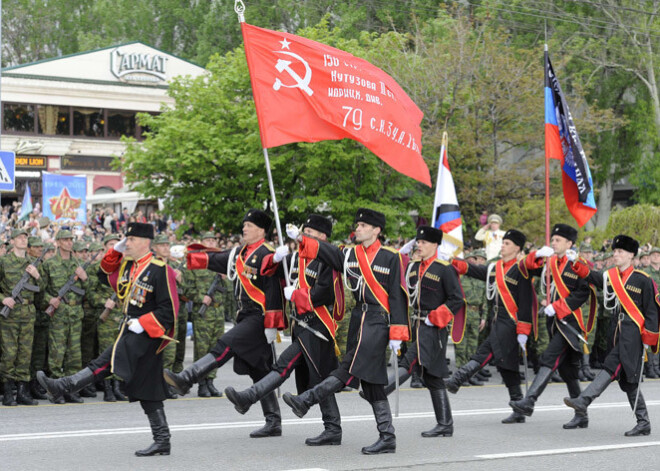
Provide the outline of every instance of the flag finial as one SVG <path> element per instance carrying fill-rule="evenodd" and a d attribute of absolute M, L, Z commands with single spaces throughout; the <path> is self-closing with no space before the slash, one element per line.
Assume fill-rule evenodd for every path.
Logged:
<path fill-rule="evenodd" d="M 244 14 L 245 10 L 245 6 L 242 0 L 235 0 L 234 7 L 234 9 L 237 15 L 240 23 L 244 23 L 245 21 Z"/>

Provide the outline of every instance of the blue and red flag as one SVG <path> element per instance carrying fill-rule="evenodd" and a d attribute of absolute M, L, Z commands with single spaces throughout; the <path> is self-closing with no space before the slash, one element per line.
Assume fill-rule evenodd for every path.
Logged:
<path fill-rule="evenodd" d="M 545 56 L 545 150 L 547 159 L 556 159 L 561 162 L 563 191 L 567 207 L 581 228 L 597 212 L 593 189 L 593 183 L 586 156 L 583 149 L 569 109 L 558 81 L 552 68 L 546 45 Z"/>

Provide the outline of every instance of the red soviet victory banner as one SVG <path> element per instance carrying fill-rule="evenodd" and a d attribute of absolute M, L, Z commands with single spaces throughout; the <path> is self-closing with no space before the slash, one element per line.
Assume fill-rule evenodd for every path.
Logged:
<path fill-rule="evenodd" d="M 242 30 L 263 148 L 270 148 L 294 142 L 312 142 L 347 138 L 359 141 L 398 172 L 431 186 L 430 172 L 421 154 L 421 120 L 424 114 L 392 78 L 380 69 L 367 62 L 348 53 L 311 40 L 287 33 L 269 30 L 242 23 Z"/>

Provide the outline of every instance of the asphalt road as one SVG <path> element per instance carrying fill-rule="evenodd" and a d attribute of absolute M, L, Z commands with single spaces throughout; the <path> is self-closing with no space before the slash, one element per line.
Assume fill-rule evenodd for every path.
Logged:
<path fill-rule="evenodd" d="M 247 434 L 264 423 L 258 404 L 243 416 L 238 414 L 225 398 L 197 399 L 195 389 L 187 397 L 166 401 L 166 412 L 172 432 L 172 454 L 167 457 L 136 458 L 133 452 L 152 443 L 146 418 L 137 404 L 102 402 L 102 394 L 79 405 L 42 405 L 35 407 L 0 407 L 0 470 L 111 470 L 122 469 L 145 470 L 181 469 L 190 470 L 291 470 L 314 469 L 341 470 L 369 469 L 456 470 L 509 470 L 551 467 L 558 469 L 658 469 L 660 440 L 653 436 L 628 438 L 622 435 L 635 424 L 630 407 L 623 392 L 614 383 L 590 408 L 589 429 L 566 431 L 560 426 L 572 417 L 572 411 L 563 405 L 562 398 L 567 394 L 564 384 L 550 384 L 537 404 L 536 412 L 525 424 L 503 425 L 499 421 L 509 414 L 508 395 L 498 376 L 494 376 L 486 386 L 462 388 L 457 395 L 450 395 L 456 432 L 452 438 L 421 438 L 420 432 L 432 427 L 435 422 L 428 392 L 424 389 L 410 389 L 406 383 L 400 392 L 400 414 L 394 421 L 397 437 L 397 454 L 364 457 L 359 450 L 377 440 L 377 433 L 370 407 L 355 391 L 337 394 L 344 432 L 342 446 L 307 447 L 304 439 L 322 431 L 319 409 L 314 407 L 304 419 L 296 418 L 282 401 L 283 437 L 251 440 Z M 660 380 L 647 380 L 643 386 L 653 426 L 660 423 Z M 248 387 L 250 378 L 235 375 L 228 364 L 221 370 L 214 384 L 221 389 L 228 385 Z M 283 385 L 282 392 L 296 390 L 291 380 Z"/>

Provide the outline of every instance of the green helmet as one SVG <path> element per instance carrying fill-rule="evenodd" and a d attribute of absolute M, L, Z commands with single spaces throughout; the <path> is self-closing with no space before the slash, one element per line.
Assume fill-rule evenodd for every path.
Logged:
<path fill-rule="evenodd" d="M 215 233 L 210 231 L 206 231 L 208 232 L 203 232 L 201 235 L 201 240 L 208 239 L 215 239 L 217 238 Z"/>
<path fill-rule="evenodd" d="M 121 238 L 121 236 L 119 234 L 115 233 L 112 233 L 105 235 L 102 240 L 102 243 L 105 244 L 109 241 L 114 240 L 120 240 Z"/>
<path fill-rule="evenodd" d="M 658 253 L 660 253 L 660 247 L 652 247 L 650 251 L 649 250 L 649 254 Z"/>
<path fill-rule="evenodd" d="M 579 252 L 583 253 L 587 253 L 592 252 L 593 254 L 593 249 L 591 245 L 587 243 L 581 243 L 579 247 Z"/>
<path fill-rule="evenodd" d="M 100 242 L 96 241 L 92 241 L 89 245 L 89 251 L 96 251 L 103 250 L 104 247 L 103 246 Z"/>

